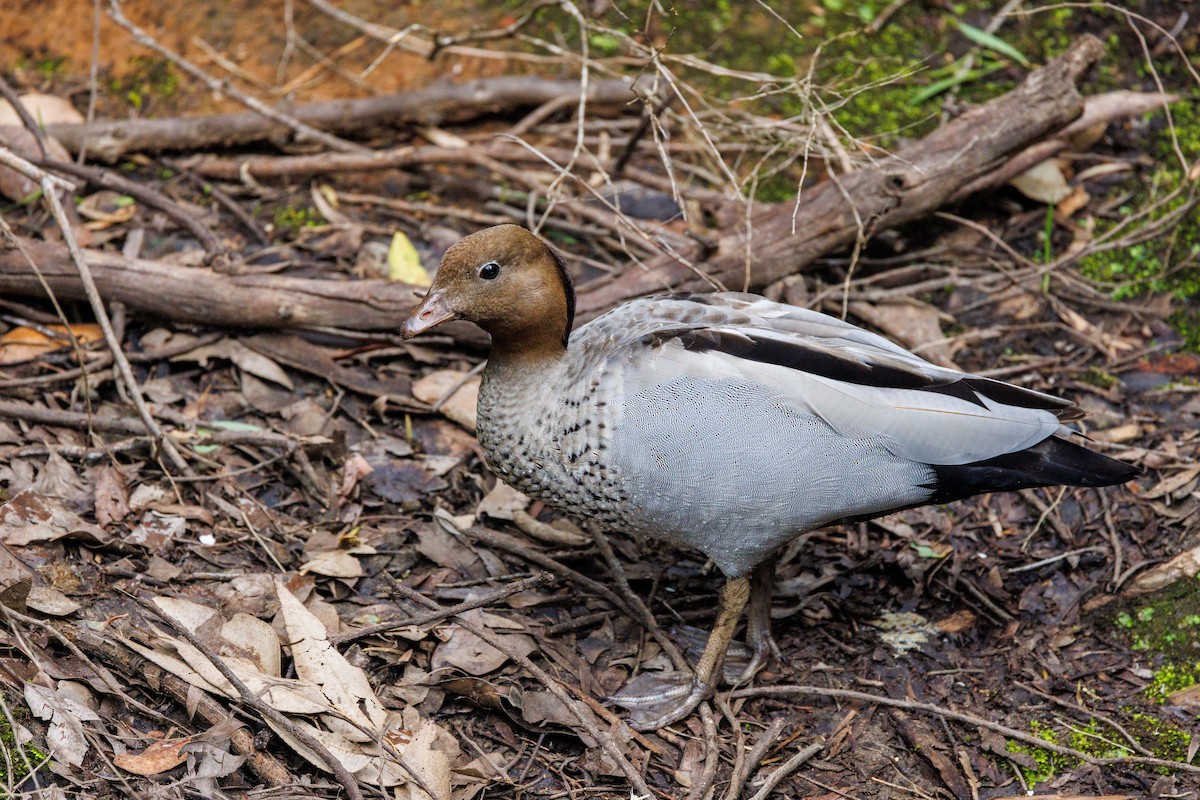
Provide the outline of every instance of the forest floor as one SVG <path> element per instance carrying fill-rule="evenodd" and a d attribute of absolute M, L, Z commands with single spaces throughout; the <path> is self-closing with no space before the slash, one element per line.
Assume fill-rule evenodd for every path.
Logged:
<path fill-rule="evenodd" d="M 1162 1 L 1134 5 L 808 0 L 779 4 L 533 4 L 344 2 L 336 8 L 406 37 L 340 20 L 318 2 L 121 4 L 122 14 L 165 50 L 134 44 L 130 28 L 73 0 L 30 0 L 0 10 L 0 73 L 13 89 L 67 100 L 32 115 L 51 132 L 90 111 L 96 121 L 178 120 L 243 110 L 239 90 L 290 113 L 315 100 L 372 99 L 501 75 L 572 82 L 634 76 L 678 89 L 667 103 L 595 102 L 579 117 L 578 95 L 446 104 L 360 125 L 346 118 L 329 141 L 282 133 L 185 139 L 183 123 L 128 151 L 92 139 L 81 157 L 90 174 L 53 169 L 77 187 L 60 219 L 33 182 L 0 172 L 5 246 L 0 251 L 0 793 L 8 796 L 530 798 L 630 797 L 975 798 L 1200 798 L 1200 10 Z M 777 567 L 773 624 L 780 651 L 749 687 L 725 688 L 697 714 L 660 732 L 635 733 L 610 698 L 637 675 L 671 666 L 641 615 L 641 604 L 694 659 L 723 578 L 701 554 L 616 533 L 591 534 L 496 483 L 473 435 L 474 394 L 487 341 L 467 328 L 402 343 L 403 309 L 456 238 L 499 221 L 537 226 L 564 251 L 583 297 L 595 297 L 667 249 L 744 231 L 744 221 L 917 142 L 969 108 L 1004 95 L 1086 33 L 1105 47 L 1080 92 L 1172 92 L 1174 102 L 1130 106 L 1070 139 L 1038 174 L 973 193 L 897 226 L 875 229 L 750 288 L 876 329 L 931 360 L 1069 398 L 1084 408 L 1091 447 L 1146 469 L 1134 483 L 1107 489 L 1040 489 L 991 495 L 808 533 L 785 549 Z M 84 245 L 113 329 L 107 331 L 75 278 L 56 277 L 73 239 Z M 317 280 L 349 296 L 361 285 L 376 294 L 344 307 L 306 296 Z M 32 142 L 3 127 L 0 143 L 36 162 Z M 180 55 L 223 82 L 217 91 L 187 72 Z M 31 261 L 51 278 L 15 277 Z"/>

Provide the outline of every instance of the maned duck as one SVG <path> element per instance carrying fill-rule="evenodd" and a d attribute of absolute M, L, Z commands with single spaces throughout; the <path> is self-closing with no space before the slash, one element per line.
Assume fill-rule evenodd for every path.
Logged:
<path fill-rule="evenodd" d="M 670 294 L 628 302 L 572 332 L 575 295 L 562 258 L 535 235 L 516 225 L 500 225 L 470 235 L 447 250 L 431 289 L 401 330 L 408 338 L 452 319 L 470 320 L 492 335 L 492 347 L 479 394 L 477 432 L 489 465 L 504 482 L 557 508 L 612 529 L 631 531 L 700 549 L 727 575 L 714 628 L 681 700 L 640 727 L 654 729 L 684 718 L 713 691 L 738 620 L 749 602 L 747 638 L 754 655 L 743 677 L 750 678 L 768 655 L 770 592 L 774 552 L 800 534 L 819 527 L 989 492 L 1058 484 L 1100 487 L 1129 481 L 1140 469 L 1078 446 L 1062 422 L 1083 416 L 1076 404 L 1049 395 L 932 364 L 877 335 L 825 314 L 742 293 Z"/>

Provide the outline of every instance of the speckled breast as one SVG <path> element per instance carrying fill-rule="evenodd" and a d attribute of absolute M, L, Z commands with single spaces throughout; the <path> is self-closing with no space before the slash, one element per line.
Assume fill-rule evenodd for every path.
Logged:
<path fill-rule="evenodd" d="M 535 378 L 493 369 L 490 364 L 482 377 L 476 433 L 490 467 L 503 482 L 566 513 L 587 518 L 610 527 L 623 527 L 622 513 L 626 494 L 618 469 L 607 460 L 613 418 L 608 401 L 597 396 L 599 377 L 585 381 L 582 386 L 559 375 L 540 375 Z"/>

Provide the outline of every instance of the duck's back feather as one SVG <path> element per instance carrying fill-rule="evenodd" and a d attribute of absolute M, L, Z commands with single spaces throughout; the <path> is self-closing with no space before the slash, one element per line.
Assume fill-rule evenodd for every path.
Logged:
<path fill-rule="evenodd" d="M 574 332 L 566 396 L 578 385 L 603 404 L 608 466 L 625 487 L 624 524 L 701 548 L 728 574 L 743 573 L 795 534 L 837 520 L 867 518 L 908 506 L 951 500 L 984 492 L 1052 484 L 1105 485 L 1133 478 L 1137 470 L 1068 442 L 1061 422 L 1081 415 L 1077 406 L 1059 398 L 931 364 L 881 337 L 833 317 L 748 295 L 722 293 L 648 298 L 627 304 Z"/>

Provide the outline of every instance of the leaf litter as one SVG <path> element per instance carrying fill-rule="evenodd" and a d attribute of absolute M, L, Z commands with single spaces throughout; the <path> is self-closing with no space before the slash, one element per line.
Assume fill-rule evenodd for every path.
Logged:
<path fill-rule="evenodd" d="M 30 632 L 7 660 L 54 756 L 64 766 L 93 768 L 97 741 L 149 792 L 185 775 L 199 793 L 259 781 L 245 766 L 264 751 L 282 755 L 299 784 L 330 766 L 295 734 L 311 734 L 363 783 L 400 797 L 443 798 L 570 792 L 594 785 L 625 797 L 624 774 L 603 743 L 638 764 L 664 797 L 705 784 L 711 762 L 722 774 L 780 719 L 785 729 L 758 754 L 769 769 L 787 759 L 793 737 L 825 737 L 828 744 L 811 779 L 830 784 L 830 796 L 884 797 L 904 777 L 909 793 L 1011 796 L 1040 760 L 993 730 L 883 710 L 865 699 L 833 703 L 727 697 L 731 721 L 713 738 L 697 717 L 662 735 L 634 735 L 607 703 L 633 680 L 663 681 L 674 665 L 633 611 L 594 541 L 539 504 L 498 484 L 483 465 L 473 435 L 479 342 L 403 344 L 283 333 L 208 336 L 134 319 L 127 332 L 130 353 L 175 352 L 139 361 L 141 388 L 159 418 L 172 423 L 210 482 L 164 478 L 156 450 L 117 426 L 98 443 L 79 425 L 0 420 L 0 533 L 6 609 L 56 621 L 56 631 L 95 630 L 191 688 L 169 713 L 182 731 L 153 728 L 127 699 L 91 683 L 95 670 L 43 629 L 12 616 L 8 626 Z M 1115 309 L 1075 282 L 1055 295 L 1036 284 L 992 283 L 1002 259 L 985 236 L 905 231 L 866 261 L 924 251 L 925 289 L 913 290 L 871 262 L 852 278 L 836 262 L 779 290 L 825 303 L 845 280 L 851 314 L 930 357 L 1083 399 L 1091 412 L 1089 434 L 1113 453 L 1156 470 L 1129 494 L 1031 492 L 902 513 L 870 524 L 816 532 L 789 546 L 780 568 L 774 617 L 782 654 L 756 682 L 850 686 L 1004 722 L 1018 731 L 1104 727 L 1108 718 L 1130 727 L 1139 713 L 1192 722 L 1195 687 L 1174 689 L 1159 706 L 1139 694 L 1165 663 L 1123 638 L 1113 610 L 1196 577 L 1200 508 L 1195 471 L 1200 411 L 1190 387 L 1198 368 L 1162 354 L 1162 321 Z M 615 535 L 611 545 L 630 585 L 677 643 L 695 645 L 687 623 L 709 620 L 717 578 L 696 555 Z M 120 592 L 144 595 L 208 644 L 253 694 L 287 717 L 285 726 L 240 710 L 265 743 L 261 751 L 231 752 L 236 721 L 210 724 L 193 715 L 203 694 L 233 710 L 243 697 L 199 648 L 138 612 Z M 1189 775 L 1071 762 L 1052 781 L 1063 796 L 1187 796 Z M 301 228 L 269 270 L 310 269 L 312 256 L 349 265 L 368 231 L 336 196 L 313 186 L 322 220 L 347 227 L 318 239 Z M 1136 158 L 1078 170 L 1066 160 L 1049 164 L 1027 194 L 1076 220 L 1099 201 L 1081 189 L 1134 172 Z M 120 391 L 103 375 L 86 387 L 65 381 L 11 395 L 55 410 L 88 391 L 98 429 L 127 413 Z M 384 268 L 421 283 L 429 243 L 450 237 L 421 223 L 381 257 Z M 18 379 L 52 377 L 76 358 L 53 338 L 3 364 Z M 1017 247 L 1044 231 L 1046 209 L 1019 210 L 985 219 Z M 143 225 L 147 207 L 92 194 L 109 236 Z M 450 613 L 544 568 L 555 570 L 558 582 Z M 448 609 L 440 618 L 404 625 L 428 611 L 394 592 L 387 575 Z M 161 687 L 114 661 L 130 697 L 161 699 Z M 529 658 L 572 692 L 569 704 L 522 666 Z M 1088 231 L 1062 223 L 1050 243 L 1068 249 L 1086 240 Z M 1010 59 L 998 40 L 972 26 L 973 41 Z M 909 619 L 895 643 L 873 621 Z M 360 640 L 342 637 L 383 621 L 398 627 Z M 1193 734 L 1175 760 L 1188 764 L 1198 748 Z M 802 775 L 787 790 L 818 794 Z"/>

